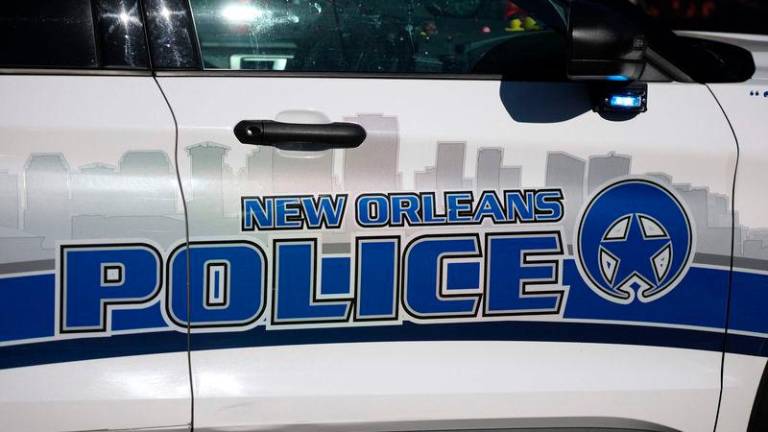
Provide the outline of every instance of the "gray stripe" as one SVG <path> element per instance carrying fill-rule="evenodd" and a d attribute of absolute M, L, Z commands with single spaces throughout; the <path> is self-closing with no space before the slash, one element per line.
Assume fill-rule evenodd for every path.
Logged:
<path fill-rule="evenodd" d="M 0 274 L 22 273 L 29 272 L 51 270 L 55 270 L 55 260 L 52 259 L 48 260 L 42 260 L 18 262 L 0 264 Z"/>
<path fill-rule="evenodd" d="M 349 254 L 351 250 L 351 243 L 324 243 L 322 246 L 322 252 L 328 254 Z"/>
<path fill-rule="evenodd" d="M 757 259 L 738 256 L 734 258 L 734 266 L 735 270 L 741 269 L 758 270 L 768 271 L 768 260 Z M 697 253 L 694 258 L 694 262 L 700 264 L 721 266 L 726 267 L 730 267 L 730 256 L 726 255 L 722 255 L 701 253 Z"/>
<path fill-rule="evenodd" d="M 757 259 L 744 257 L 734 257 L 734 266 L 737 270 L 740 268 L 768 271 L 768 260 Z"/>
<path fill-rule="evenodd" d="M 722 266 L 726 267 L 730 267 L 730 263 L 731 257 L 728 255 L 723 255 L 703 253 L 696 253 L 694 257 L 694 263 L 700 264 Z"/>

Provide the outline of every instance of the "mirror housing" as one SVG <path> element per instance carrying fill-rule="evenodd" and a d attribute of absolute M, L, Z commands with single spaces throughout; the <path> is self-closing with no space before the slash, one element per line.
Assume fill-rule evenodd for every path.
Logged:
<path fill-rule="evenodd" d="M 639 79 L 645 67 L 645 54 L 647 43 L 643 27 L 644 19 L 643 14 L 626 0 L 573 0 L 570 5 L 567 34 L 568 40 L 568 52 L 567 75 L 570 80 L 579 81 L 633 81 Z"/>

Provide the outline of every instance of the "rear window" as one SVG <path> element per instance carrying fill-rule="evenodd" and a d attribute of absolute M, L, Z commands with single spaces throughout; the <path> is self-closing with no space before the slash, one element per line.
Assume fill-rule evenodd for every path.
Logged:
<path fill-rule="evenodd" d="M 3 0 L 0 10 L 0 65 L 7 67 L 35 67 L 89 68 L 98 66 L 94 34 L 94 23 L 90 0 Z"/>
<path fill-rule="evenodd" d="M 0 67 L 13 68 L 108 69 L 144 69 L 148 67 L 146 39 L 138 0 L 2 0 L 0 11 Z"/>

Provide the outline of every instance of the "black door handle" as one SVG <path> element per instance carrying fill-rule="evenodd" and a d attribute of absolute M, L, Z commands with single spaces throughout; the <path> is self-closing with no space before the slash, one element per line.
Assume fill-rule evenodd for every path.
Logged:
<path fill-rule="evenodd" d="M 362 126 L 352 123 L 307 124 L 289 123 L 284 123 L 268 120 L 245 120 L 240 122 L 235 126 L 234 133 L 240 142 L 246 144 L 273 146 L 283 150 L 308 151 L 320 151 L 335 148 L 356 148 L 364 141 L 367 135 L 366 131 Z"/>

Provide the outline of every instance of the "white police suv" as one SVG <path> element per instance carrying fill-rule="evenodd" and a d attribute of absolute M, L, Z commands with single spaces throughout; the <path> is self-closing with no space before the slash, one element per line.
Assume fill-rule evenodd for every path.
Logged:
<path fill-rule="evenodd" d="M 12 432 L 120 430 L 193 431 L 750 431 L 768 431 L 768 37 L 672 32 L 649 21 L 628 2 L 604 0 L 5 0 L 0 7 L 0 430 Z"/>

